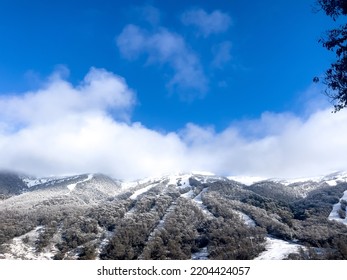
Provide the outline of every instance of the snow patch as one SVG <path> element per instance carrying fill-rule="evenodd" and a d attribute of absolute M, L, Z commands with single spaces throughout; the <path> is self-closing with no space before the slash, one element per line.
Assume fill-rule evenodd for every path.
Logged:
<path fill-rule="evenodd" d="M 234 210 L 234 211 L 241 219 L 242 220 L 243 220 L 246 225 L 250 227 L 255 227 L 256 225 L 255 221 L 247 215 L 244 213 L 240 211 Z"/>
<path fill-rule="evenodd" d="M 338 182 L 347 182 L 347 172 L 334 172 L 334 173 L 324 176 L 304 177 L 300 178 L 282 179 L 268 179 L 271 181 L 277 182 L 286 185 L 297 183 L 307 182 L 312 181 L 310 182 L 320 183 L 324 182 L 331 186 L 336 186 Z"/>
<path fill-rule="evenodd" d="M 202 194 L 208 190 L 208 188 L 205 188 L 196 196 L 192 199 L 193 203 L 195 203 L 207 217 L 212 218 L 214 218 L 214 216 L 207 208 L 203 203 L 202 198 Z"/>
<path fill-rule="evenodd" d="M 36 252 L 35 244 L 41 232 L 45 230 L 43 226 L 38 226 L 33 230 L 21 236 L 11 239 L 13 240 L 4 246 L 7 247 L 8 252 L 1 255 L 6 259 L 14 260 L 18 259 L 27 260 L 49 260 L 53 258 L 57 250 L 54 245 L 50 245 L 49 248 L 44 248 L 42 252 Z"/>
<path fill-rule="evenodd" d="M 44 184 L 55 181 L 59 180 L 60 181 L 66 180 L 67 178 L 68 177 L 56 176 L 50 176 L 52 177 L 38 178 L 24 178 L 22 179 L 25 184 L 30 188 L 37 185 Z"/>
<path fill-rule="evenodd" d="M 92 179 L 93 178 L 93 174 L 89 174 L 87 178 L 76 183 L 71 184 L 67 185 L 67 187 L 69 190 L 69 192 L 72 192 L 75 188 L 77 185 L 78 184 L 86 182 Z"/>
<path fill-rule="evenodd" d="M 23 181 L 27 186 L 29 188 L 30 188 L 37 185 L 46 183 L 50 180 L 48 178 L 32 179 L 28 178 L 24 178 Z"/>
<path fill-rule="evenodd" d="M 148 242 L 154 239 L 154 238 L 159 231 L 163 228 L 164 228 L 165 222 L 169 214 L 173 212 L 176 206 L 176 204 L 174 201 L 167 209 L 165 212 L 164 216 L 162 218 L 158 223 L 156 226 L 149 235 L 147 240 Z"/>
<path fill-rule="evenodd" d="M 347 182 L 347 172 L 337 172 L 332 174 L 331 174 L 323 178 L 327 184 L 331 186 L 335 186 L 340 182 Z"/>
<path fill-rule="evenodd" d="M 124 182 L 121 182 L 121 189 L 123 190 L 130 189 L 139 185 L 139 182 L 138 181 L 126 182 L 122 181 Z"/>
<path fill-rule="evenodd" d="M 230 180 L 232 180 L 243 184 L 247 186 L 249 186 L 255 183 L 260 182 L 265 180 L 267 179 L 263 177 L 251 176 L 228 176 L 227 178 Z"/>
<path fill-rule="evenodd" d="M 175 185 L 181 188 L 190 187 L 191 187 L 189 181 L 190 176 L 191 178 L 191 174 L 180 174 L 178 175 L 173 175 L 168 177 L 169 179 L 169 183 L 168 181 L 167 185 Z"/>
<path fill-rule="evenodd" d="M 338 213 L 338 212 L 341 208 L 341 200 L 346 200 L 347 202 L 347 190 L 345 191 L 344 191 L 343 195 L 338 203 L 334 204 L 331 212 L 328 217 L 329 220 L 333 220 L 344 224 L 347 225 L 347 217 L 343 219 L 343 217 L 342 219 Z"/>
<path fill-rule="evenodd" d="M 99 226 L 98 230 L 101 232 L 103 232 L 101 235 L 102 240 L 101 241 L 96 251 L 97 255 L 97 260 L 100 260 L 100 255 L 109 243 L 112 238 L 115 234 L 116 233 L 115 231 L 111 231 L 105 230 L 105 231 L 101 228 Z"/>
<path fill-rule="evenodd" d="M 286 186 L 297 183 L 310 182 L 314 182 L 318 183 L 321 182 L 322 178 L 323 177 L 304 177 L 302 178 L 283 179 L 279 179 L 277 178 L 269 179 L 269 181 L 271 181 L 275 182 L 280 183 Z"/>
<path fill-rule="evenodd" d="M 324 181 L 330 186 L 336 186 L 337 184 L 336 180 L 327 180 L 329 181 Z"/>
<path fill-rule="evenodd" d="M 130 197 L 130 199 L 134 200 L 137 199 L 138 196 L 146 192 L 150 189 L 156 185 L 154 184 L 152 184 L 148 186 L 134 192 Z"/>
<path fill-rule="evenodd" d="M 299 248 L 304 246 L 293 243 L 271 237 L 267 237 L 266 240 L 266 250 L 259 255 L 259 256 L 254 259 L 257 260 L 282 260 L 286 258 L 289 254 L 298 252 Z"/>
<path fill-rule="evenodd" d="M 209 255 L 208 250 L 208 249 L 209 248 L 205 247 L 203 248 L 197 252 L 192 254 L 192 255 L 191 259 L 194 260 L 208 260 Z"/>
<path fill-rule="evenodd" d="M 183 194 L 181 194 L 181 197 L 188 199 L 192 199 L 194 195 L 194 191 L 192 190 L 189 191 Z"/>
<path fill-rule="evenodd" d="M 68 188 L 70 192 L 73 191 L 77 184 L 78 183 L 73 183 L 75 184 L 71 184 L 67 185 L 67 189 Z"/>

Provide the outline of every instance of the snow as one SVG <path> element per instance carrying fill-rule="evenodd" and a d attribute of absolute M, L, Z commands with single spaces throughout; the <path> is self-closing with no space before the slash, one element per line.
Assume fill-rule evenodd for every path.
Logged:
<path fill-rule="evenodd" d="M 207 217 L 211 218 L 215 217 L 214 216 L 207 208 L 203 203 L 201 195 L 209 189 L 207 188 L 205 188 L 196 196 L 192 199 L 193 203 L 195 203 Z"/>
<path fill-rule="evenodd" d="M 25 184 L 30 188 L 37 185 L 44 184 L 54 181 L 58 181 L 56 180 L 62 181 L 70 177 L 60 176 L 50 176 L 52 177 L 38 178 L 33 179 L 31 178 L 26 178 L 22 179 Z"/>
<path fill-rule="evenodd" d="M 326 183 L 330 185 L 331 186 L 336 186 L 338 182 L 347 182 L 347 172 L 336 172 L 334 173 L 324 177 Z"/>
<path fill-rule="evenodd" d="M 336 180 L 327 180 L 329 181 L 324 181 L 330 186 L 336 186 L 337 184 Z"/>
<path fill-rule="evenodd" d="M 102 239 L 103 238 L 100 243 L 99 246 L 96 251 L 97 251 L 97 257 L 96 259 L 100 260 L 100 255 L 109 243 L 112 238 L 115 234 L 117 232 L 113 231 L 109 231 L 107 230 L 103 231 L 103 229 L 99 227 L 100 228 L 98 228 L 100 232 L 104 231 L 103 232 L 101 235 Z"/>
<path fill-rule="evenodd" d="M 145 185 L 163 182 L 167 180 L 169 180 L 170 181 L 166 184 L 169 185 L 173 185 L 180 186 L 184 187 L 189 186 L 189 178 L 193 175 L 189 173 L 178 173 L 171 175 L 167 175 L 150 177 L 139 180 L 127 182 L 127 181 L 122 182 L 121 185 L 122 189 L 128 189 L 141 185 Z"/>
<path fill-rule="evenodd" d="M 296 253 L 300 247 L 303 247 L 301 245 L 289 242 L 279 239 L 274 238 L 269 236 L 266 241 L 266 250 L 259 255 L 259 256 L 254 259 L 257 260 L 280 260 L 284 259 L 291 253 Z"/>
<path fill-rule="evenodd" d="M 333 220 L 344 224 L 347 225 L 347 217 L 344 219 L 340 218 L 339 213 L 338 215 L 338 210 L 341 209 L 341 200 L 346 200 L 347 202 L 347 190 L 345 191 L 344 191 L 343 195 L 340 200 L 339 202 L 334 205 L 332 210 L 328 217 L 329 220 Z"/>
<path fill-rule="evenodd" d="M 159 231 L 164 227 L 165 223 L 166 220 L 169 214 L 173 212 L 176 206 L 176 204 L 174 201 L 167 209 L 165 212 L 164 216 L 159 221 L 155 228 L 150 233 L 148 237 L 148 242 L 154 239 L 154 238 Z M 141 255 L 140 258 L 142 257 Z"/>
<path fill-rule="evenodd" d="M 124 219 L 128 219 L 129 218 L 135 213 L 136 207 L 135 206 L 133 207 L 124 214 Z"/>
<path fill-rule="evenodd" d="M 27 178 L 23 179 L 23 181 L 29 188 L 40 184 L 43 184 L 49 181 L 49 179 L 48 178 L 34 179 Z"/>
<path fill-rule="evenodd" d="M 158 182 L 163 178 L 155 177 L 149 177 L 140 180 L 130 181 L 125 181 L 121 182 L 121 188 L 124 190 L 133 188 L 140 185 L 149 184 L 156 182 Z"/>
<path fill-rule="evenodd" d="M 202 190 L 198 195 L 193 198 L 193 201 L 198 205 L 201 207 L 203 205 L 202 196 L 201 198 L 202 193 L 206 192 L 208 189 L 209 188 L 206 188 Z"/>
<path fill-rule="evenodd" d="M 209 176 L 213 176 L 217 175 L 211 172 L 205 171 L 192 171 L 192 173 L 191 171 L 192 175 L 196 175 Z"/>
<path fill-rule="evenodd" d="M 191 199 L 194 195 L 194 191 L 192 190 L 189 191 L 181 195 L 181 197 L 183 197 L 187 199 Z"/>
<path fill-rule="evenodd" d="M 284 179 L 278 178 L 268 179 L 271 181 L 275 182 L 280 183 L 286 186 L 297 183 L 308 182 L 314 182 L 319 183 L 322 179 L 321 175 L 320 177 L 308 177 L 296 178 Z"/>
<path fill-rule="evenodd" d="M 247 215 L 244 213 L 240 211 L 235 210 L 234 212 L 242 219 L 247 226 L 251 227 L 255 227 L 256 225 L 255 221 Z"/>
<path fill-rule="evenodd" d="M 205 247 L 203 248 L 199 251 L 195 253 L 193 253 L 191 259 L 194 260 L 208 260 L 209 252 L 208 254 L 208 249 L 209 248 Z"/>
<path fill-rule="evenodd" d="M 21 236 L 12 239 L 12 241 L 5 245 L 8 249 L 5 254 L 0 255 L 0 260 L 3 256 L 3 258 L 13 260 L 17 259 L 34 260 L 47 260 L 52 259 L 57 250 L 54 245 L 50 245 L 49 248 L 45 248 L 42 252 L 36 252 L 35 245 L 37 239 L 38 239 L 40 232 L 44 231 L 44 227 L 38 226 L 33 230 Z M 24 238 L 28 238 L 29 242 L 23 242 Z"/>
<path fill-rule="evenodd" d="M 347 172 L 335 172 L 331 174 L 326 176 L 313 176 L 309 177 L 289 178 L 268 178 L 256 176 L 228 176 L 227 178 L 241 183 L 245 185 L 249 186 L 255 183 L 263 181 L 270 181 L 280 183 L 287 186 L 291 184 L 305 182 L 309 182 L 309 181 L 318 183 L 325 182 L 331 186 L 335 186 L 338 182 L 347 182 Z"/>
<path fill-rule="evenodd" d="M 155 184 L 152 184 L 148 186 L 134 192 L 130 197 L 130 199 L 134 200 L 137 199 L 138 196 L 146 192 L 153 187 L 154 187 Z"/>
<path fill-rule="evenodd" d="M 249 186 L 255 183 L 266 180 L 267 179 L 263 177 L 251 176 L 228 176 L 227 178 L 229 179 L 243 184 Z"/>
<path fill-rule="evenodd" d="M 61 183 L 69 179 L 75 179 L 79 177 L 79 175 L 75 175 L 77 176 L 55 176 L 40 178 L 24 178 L 22 179 L 25 184 L 30 188 L 37 185 L 51 183 Z M 71 191 L 75 188 L 78 183 L 82 183 L 90 180 L 93 178 L 93 174 L 89 174 L 87 178 L 75 184 L 70 184 L 67 186 L 70 191 Z"/>
<path fill-rule="evenodd" d="M 37 185 L 51 183 L 59 183 L 63 182 L 68 179 L 74 179 L 80 177 L 77 175 L 75 176 L 53 176 L 41 178 L 24 178 L 22 179 L 25 184 L 30 188 Z"/>
<path fill-rule="evenodd" d="M 67 185 L 67 187 L 71 193 L 74 190 L 77 185 L 78 184 L 86 182 L 92 179 L 93 178 L 93 174 L 89 174 L 87 178 L 76 183 L 71 184 Z"/>
<path fill-rule="evenodd" d="M 121 187 L 124 191 L 124 189 L 130 189 L 137 186 L 146 184 L 163 183 L 168 180 L 167 185 L 173 185 L 182 188 L 191 187 L 188 179 L 193 178 L 203 183 L 210 182 L 214 180 L 222 180 L 226 178 L 218 176 L 210 172 L 202 171 L 194 171 L 192 172 L 178 172 L 174 174 L 168 174 L 160 176 L 150 177 L 139 180 L 133 181 L 125 181 L 121 182 Z"/>
<path fill-rule="evenodd" d="M 67 185 L 67 188 L 71 191 L 69 192 L 73 191 L 77 184 L 78 183 L 73 183 L 75 184 L 71 184 Z"/>
<path fill-rule="evenodd" d="M 278 182 L 283 184 L 285 185 L 289 185 L 294 183 L 307 182 L 309 181 L 319 183 L 324 182 L 331 186 L 336 186 L 338 182 L 347 182 L 347 172 L 343 172 L 339 171 L 340 172 L 335 172 L 325 176 L 304 177 L 300 178 L 282 179 L 269 179 L 272 181 Z"/>
<path fill-rule="evenodd" d="M 137 181 L 134 181 L 130 182 L 121 182 L 121 189 L 123 190 L 130 189 L 139 185 L 139 182 Z"/>
<path fill-rule="evenodd" d="M 193 175 L 191 174 L 179 174 L 177 175 L 173 175 L 168 177 L 169 179 L 169 183 L 168 181 L 167 185 L 175 185 L 182 188 L 189 187 L 190 187 L 189 178 Z"/>

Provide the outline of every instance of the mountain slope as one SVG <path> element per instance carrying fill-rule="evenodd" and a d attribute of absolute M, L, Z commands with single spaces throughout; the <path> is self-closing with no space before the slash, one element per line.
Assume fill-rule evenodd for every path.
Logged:
<path fill-rule="evenodd" d="M 7 173 L 0 176 L 5 183 L 5 188 L 0 189 L 3 198 L 0 202 L 0 258 L 29 259 L 222 259 L 287 258 L 327 258 L 342 259 L 347 258 L 346 238 L 347 230 L 345 219 L 347 203 L 339 199 L 344 196 L 347 186 L 345 173 L 337 173 L 314 180 L 298 180 L 291 182 L 276 179 L 264 180 L 248 185 L 221 176 L 188 173 L 164 176 L 131 182 L 121 182 L 101 174 L 88 174 L 55 178 L 33 178 Z"/>
<path fill-rule="evenodd" d="M 5 197 L 5 196 L 9 196 L 19 194 L 24 191 L 28 187 L 24 180 L 23 176 L 20 175 L 12 172 L 4 171 L 0 171 L 0 196 Z"/>

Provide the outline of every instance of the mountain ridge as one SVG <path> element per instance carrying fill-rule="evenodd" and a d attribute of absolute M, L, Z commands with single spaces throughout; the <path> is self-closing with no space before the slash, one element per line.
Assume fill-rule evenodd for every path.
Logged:
<path fill-rule="evenodd" d="M 130 182 L 118 180 L 102 174 L 85 174 L 59 177 L 37 178 L 20 174 L 1 172 L 0 180 L 0 258 L 30 259 L 238 259 L 272 258 L 271 256 L 296 259 L 328 258 L 343 259 L 347 257 L 347 248 L 340 245 L 344 243 L 347 232 L 346 209 L 347 172 L 340 172 L 305 181 L 299 180 L 268 179 L 249 184 L 244 184 L 233 179 L 208 173 L 189 172 L 153 177 Z M 269 244 L 281 245 L 289 250 L 281 254 L 271 254 Z M 11 192 L 12 181 L 14 186 Z"/>

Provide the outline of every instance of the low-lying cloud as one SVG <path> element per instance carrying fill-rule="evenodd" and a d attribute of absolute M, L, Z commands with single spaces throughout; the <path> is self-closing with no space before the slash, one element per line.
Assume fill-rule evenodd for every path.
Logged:
<path fill-rule="evenodd" d="M 131 113 L 136 103 L 135 94 L 128 87 L 124 79 L 105 70 L 92 68 L 82 83 L 75 86 L 59 76 L 48 80 L 41 89 L 23 94 L 4 95 L 0 97 L 0 149 L 1 159 L 0 168 L 19 171 L 40 176 L 92 172 L 102 172 L 123 179 L 132 179 L 180 171 L 202 170 L 224 175 L 253 175 L 269 177 L 295 177 L 321 174 L 347 168 L 347 111 L 331 114 L 331 109 L 320 109 L 303 119 L 291 114 L 265 113 L 258 119 L 234 123 L 221 132 L 216 132 L 213 127 L 202 127 L 189 122 L 182 130 L 165 133 L 152 130 L 140 123 L 131 122 Z"/>

